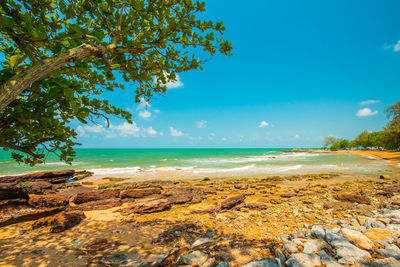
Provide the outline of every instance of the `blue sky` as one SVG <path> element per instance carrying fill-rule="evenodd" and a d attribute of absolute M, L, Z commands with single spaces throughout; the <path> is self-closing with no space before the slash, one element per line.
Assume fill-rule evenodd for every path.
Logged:
<path fill-rule="evenodd" d="M 135 104 L 131 89 L 104 94 L 115 105 L 133 112 L 135 124 L 129 125 L 120 119 L 112 118 L 110 128 L 106 129 L 104 124 L 96 125 L 85 125 L 73 124 L 80 134 L 78 141 L 82 143 L 82 147 L 122 148 L 178 147 L 320 147 L 323 137 L 330 135 L 346 138 L 353 138 L 362 130 L 377 131 L 387 122 L 383 109 L 400 99 L 400 15 L 400 1 L 367 1 L 316 0 L 292 1 L 285 0 L 273 1 L 236 1 L 215 0 L 207 1 L 205 18 L 217 21 L 223 20 L 227 29 L 223 37 L 233 42 L 233 57 L 218 55 L 204 65 L 205 70 L 181 73 L 177 82 L 169 84 L 170 90 L 163 96 L 158 96 L 149 103 Z"/>

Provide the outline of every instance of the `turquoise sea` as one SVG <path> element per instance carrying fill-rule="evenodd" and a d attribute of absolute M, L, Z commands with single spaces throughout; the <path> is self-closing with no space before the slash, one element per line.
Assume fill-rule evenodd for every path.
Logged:
<path fill-rule="evenodd" d="M 395 167 L 382 160 L 376 160 L 362 156 L 346 154 L 306 153 L 288 153 L 280 152 L 281 148 L 277 149 L 77 149 L 77 156 L 72 166 L 59 161 L 53 154 L 48 157 L 46 164 L 33 167 L 16 164 L 9 156 L 8 152 L 0 151 L 0 176 L 26 173 L 34 171 L 66 169 L 88 170 L 99 176 L 159 177 L 173 178 L 189 176 L 226 176 L 292 174 L 301 173 L 337 173 L 367 175 L 375 173 L 392 173 Z"/>

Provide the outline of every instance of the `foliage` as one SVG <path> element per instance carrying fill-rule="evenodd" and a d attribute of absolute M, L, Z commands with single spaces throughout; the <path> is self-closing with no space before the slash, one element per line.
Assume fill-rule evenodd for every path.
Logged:
<path fill-rule="evenodd" d="M 339 150 L 340 149 L 345 149 L 349 147 L 349 143 L 350 143 L 348 140 L 344 139 L 336 139 L 336 142 L 330 146 L 330 150 L 335 151 Z"/>
<path fill-rule="evenodd" d="M 324 147 L 327 147 L 334 144 L 338 141 L 338 138 L 337 138 L 333 136 L 327 136 L 326 138 L 325 136 L 324 143 Z"/>
<path fill-rule="evenodd" d="M 397 103 L 387 108 L 386 111 L 388 118 L 392 118 L 391 119 L 386 125 L 383 129 L 382 134 L 382 141 L 386 149 L 400 150 L 400 99 Z"/>
<path fill-rule="evenodd" d="M 136 88 L 133 93 L 136 103 L 143 97 L 147 100 L 166 91 L 165 83 L 176 80 L 176 73 L 201 68 L 202 62 L 199 58 L 219 52 L 226 55 L 231 55 L 231 43 L 215 35 L 221 35 L 225 29 L 222 22 L 200 20 L 197 15 L 205 11 L 205 3 L 189 0 L 134 0 L 130 1 L 116 0 L 23 0 L 1 0 L 0 5 L 0 86 L 5 84 L 18 74 L 30 72 L 38 63 L 51 62 L 59 56 L 83 45 L 96 49 L 96 54 L 81 58 L 69 57 L 70 63 L 59 66 L 44 77 L 40 77 L 3 110 L 0 110 L 0 147 L 13 150 L 12 157 L 17 161 L 33 165 L 44 162 L 46 152 L 54 152 L 59 154 L 60 160 L 71 162 L 75 154 L 73 148 L 76 143 L 77 132 L 68 125 L 74 118 L 84 123 L 102 118 L 107 120 L 110 115 L 118 116 L 131 122 L 131 114 L 111 104 L 100 97 L 104 90 L 112 91 L 116 88 L 124 89 L 124 84 L 115 81 L 121 76 L 126 83 L 131 82 Z"/>
<path fill-rule="evenodd" d="M 372 148 L 379 148 L 383 146 L 382 139 L 382 133 L 380 132 L 372 132 L 364 131 L 358 135 L 354 140 L 354 142 L 357 147 Z"/>

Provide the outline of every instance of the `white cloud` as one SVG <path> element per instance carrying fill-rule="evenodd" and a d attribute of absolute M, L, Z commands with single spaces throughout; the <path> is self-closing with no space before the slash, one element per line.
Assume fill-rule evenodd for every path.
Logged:
<path fill-rule="evenodd" d="M 146 108 L 150 108 L 151 106 L 148 102 L 144 97 L 141 97 L 140 100 L 140 102 L 136 109 L 138 110 Z"/>
<path fill-rule="evenodd" d="M 175 74 L 175 81 L 170 80 L 169 82 L 168 79 L 168 73 L 164 71 L 164 76 L 165 76 L 167 80 L 167 84 L 161 84 L 164 85 L 168 88 L 166 89 L 172 89 L 182 87 L 184 86 L 183 82 L 180 80 L 180 76 L 177 74 Z M 155 77 L 154 82 L 157 83 L 157 79 Z"/>
<path fill-rule="evenodd" d="M 137 137 L 143 135 L 140 128 L 137 126 L 135 122 L 132 122 L 132 124 L 127 123 L 129 122 L 125 122 L 117 126 L 111 124 L 110 127 L 110 129 L 119 133 L 119 135 L 124 136 L 122 137 L 131 136 L 135 136 Z"/>
<path fill-rule="evenodd" d="M 355 115 L 359 117 L 372 116 L 378 114 L 378 111 L 377 110 L 373 111 L 369 108 L 365 108 L 358 110 L 357 114 Z"/>
<path fill-rule="evenodd" d="M 151 112 L 147 110 L 142 110 L 144 111 L 140 111 L 138 115 L 142 118 L 145 119 L 146 119 L 150 118 L 152 114 Z"/>
<path fill-rule="evenodd" d="M 169 127 L 170 130 L 170 134 L 173 136 L 182 136 L 183 134 L 183 132 L 176 129 L 172 126 Z"/>
<path fill-rule="evenodd" d="M 165 134 L 163 132 L 159 132 L 159 135 L 162 136 Z"/>
<path fill-rule="evenodd" d="M 94 125 L 92 126 L 86 125 L 83 127 L 85 131 L 95 133 L 100 133 L 105 131 L 105 128 L 101 125 Z"/>
<path fill-rule="evenodd" d="M 153 126 L 151 126 L 146 129 L 148 130 L 146 130 L 149 135 L 156 135 L 157 133 L 158 132 L 151 127 Z"/>
<path fill-rule="evenodd" d="M 205 120 L 200 120 L 202 121 L 198 121 L 196 124 L 198 128 L 207 128 L 207 121 Z"/>
<path fill-rule="evenodd" d="M 400 51 L 400 39 L 393 47 L 393 51 L 396 52 Z"/>
<path fill-rule="evenodd" d="M 373 104 L 380 103 L 380 100 L 365 100 L 367 101 L 363 101 L 359 104 L 362 105 L 368 105 Z"/>
<path fill-rule="evenodd" d="M 85 135 L 85 131 L 82 126 L 79 125 L 76 129 L 76 131 L 79 137 L 80 136 L 84 136 Z"/>
<path fill-rule="evenodd" d="M 270 124 L 269 123 L 265 121 L 261 121 L 258 127 L 261 128 L 266 127 Z"/>
<path fill-rule="evenodd" d="M 300 139 L 301 138 L 300 135 L 297 134 L 293 137 L 296 139 Z"/>

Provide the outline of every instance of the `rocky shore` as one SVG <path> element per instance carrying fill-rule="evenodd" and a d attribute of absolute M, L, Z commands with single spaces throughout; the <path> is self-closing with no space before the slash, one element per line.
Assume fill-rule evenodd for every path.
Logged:
<path fill-rule="evenodd" d="M 197 266 L 400 266 L 400 184 L 396 173 L 390 176 L 346 177 L 342 175 L 322 174 L 233 179 L 209 178 L 185 180 L 135 182 L 125 178 L 106 178 L 92 182 L 86 178 L 90 173 L 63 172 L 13 178 L 0 176 L 0 266 L 180 266 L 184 265 Z"/>

